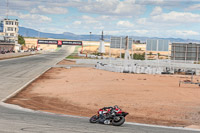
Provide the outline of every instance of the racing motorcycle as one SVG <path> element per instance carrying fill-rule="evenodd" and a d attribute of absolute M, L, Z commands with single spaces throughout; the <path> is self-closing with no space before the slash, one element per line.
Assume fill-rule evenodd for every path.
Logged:
<path fill-rule="evenodd" d="M 123 112 L 116 104 L 114 107 L 106 107 L 99 109 L 99 112 L 98 110 L 97 115 L 92 116 L 89 121 L 91 122 L 89 123 L 96 123 L 107 124 L 111 124 L 115 126 L 119 126 L 123 124 L 125 121 L 126 114 L 127 116 L 128 114 L 127 112 Z"/>

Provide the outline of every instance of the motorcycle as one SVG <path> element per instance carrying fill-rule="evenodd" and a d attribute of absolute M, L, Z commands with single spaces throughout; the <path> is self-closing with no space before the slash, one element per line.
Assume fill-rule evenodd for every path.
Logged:
<path fill-rule="evenodd" d="M 89 123 L 96 123 L 107 124 L 111 124 L 115 126 L 121 126 L 125 121 L 126 114 L 127 116 L 128 114 L 127 112 L 123 112 L 119 107 L 115 105 L 114 107 L 106 107 L 99 109 L 99 112 L 98 110 L 97 115 L 92 116 L 89 121 L 91 122 Z"/>

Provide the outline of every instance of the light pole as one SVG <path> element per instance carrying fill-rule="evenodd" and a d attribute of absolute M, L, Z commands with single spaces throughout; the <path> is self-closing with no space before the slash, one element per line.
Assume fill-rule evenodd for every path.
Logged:
<path fill-rule="evenodd" d="M 37 48 L 37 52 L 38 50 L 38 43 L 40 35 L 40 31 L 38 29 L 38 35 Z"/>
<path fill-rule="evenodd" d="M 90 42 L 91 40 L 91 36 L 92 32 L 88 32 L 90 33 Z"/>

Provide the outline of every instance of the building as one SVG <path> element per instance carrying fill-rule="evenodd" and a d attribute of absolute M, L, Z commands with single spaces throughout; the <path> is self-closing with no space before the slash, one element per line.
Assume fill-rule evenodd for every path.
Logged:
<path fill-rule="evenodd" d="M 178 60 L 193 61 L 198 61 L 196 62 L 200 61 L 200 44 L 192 43 L 172 43 L 171 52 L 171 59 L 174 60 Z"/>
<path fill-rule="evenodd" d="M 5 37 L 6 41 L 15 43 L 16 45 L 18 42 L 18 35 L 19 27 L 19 23 L 17 19 L 15 20 L 8 19 L 4 19 L 4 20 L 0 22 L 0 35 L 3 35 Z"/>
<path fill-rule="evenodd" d="M 2 53 L 10 51 L 15 51 L 15 52 L 19 51 L 20 47 L 20 45 L 18 43 L 18 38 L 19 24 L 18 20 L 5 19 L 1 21 L 0 22 L 0 53 Z"/>

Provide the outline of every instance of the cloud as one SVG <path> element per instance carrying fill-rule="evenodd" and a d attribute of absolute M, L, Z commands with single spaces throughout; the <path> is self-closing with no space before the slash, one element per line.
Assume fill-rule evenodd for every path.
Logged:
<path fill-rule="evenodd" d="M 73 24 L 75 25 L 79 25 L 83 23 L 80 21 L 74 21 Z"/>
<path fill-rule="evenodd" d="M 164 23 L 181 23 L 179 24 L 188 23 L 199 23 L 200 21 L 200 14 L 195 14 L 187 12 L 179 12 L 174 11 L 167 13 L 163 13 L 159 15 L 153 16 L 152 15 L 151 19 L 153 22 Z"/>
<path fill-rule="evenodd" d="M 139 34 L 142 34 L 143 35 L 149 32 L 148 30 L 135 30 L 133 31 Z"/>
<path fill-rule="evenodd" d="M 154 8 L 151 14 L 152 16 L 159 15 L 162 13 L 162 8 L 158 6 Z"/>
<path fill-rule="evenodd" d="M 97 20 L 96 19 L 96 18 L 90 16 L 84 15 L 81 17 L 84 22 L 84 23 L 89 24 L 98 24 L 101 23 Z"/>
<path fill-rule="evenodd" d="M 29 12 L 32 13 L 38 13 L 53 14 L 64 14 L 68 13 L 68 10 L 66 8 L 56 7 L 46 7 L 41 5 L 36 8 L 34 8 Z"/>
<path fill-rule="evenodd" d="M 140 25 L 145 25 L 147 22 L 147 18 L 140 18 L 135 21 Z"/>
<path fill-rule="evenodd" d="M 77 8 L 82 12 L 84 12 L 96 14 L 112 15 L 125 16 L 136 16 L 144 12 L 145 10 L 145 6 L 141 5 L 135 3 L 135 0 L 127 0 L 123 1 L 117 0 L 97 0 L 93 1 L 89 0 L 90 1 L 84 2 L 86 3 L 81 6 Z"/>
<path fill-rule="evenodd" d="M 180 7 L 184 7 L 184 6 L 195 2 L 195 0 L 136 0 L 136 3 L 141 5 L 145 5 L 160 6 L 169 8 Z"/>
<path fill-rule="evenodd" d="M 116 30 L 106 30 L 105 29 L 104 34 L 111 35 L 119 35 L 120 33 L 120 31 Z"/>
<path fill-rule="evenodd" d="M 130 21 L 119 21 L 117 24 L 117 26 L 122 27 L 130 28 L 134 26 L 134 24 L 129 22 Z"/>
<path fill-rule="evenodd" d="M 200 35 L 199 32 L 193 31 L 189 30 L 191 31 L 187 31 L 185 30 L 183 31 L 177 30 L 175 31 L 177 35 L 182 36 L 195 36 Z"/>
<path fill-rule="evenodd" d="M 33 23 L 36 23 L 34 22 L 39 23 L 45 23 L 53 21 L 52 20 L 52 19 L 46 16 L 37 14 L 25 14 L 17 12 L 10 11 L 9 14 L 9 16 L 16 16 L 16 17 L 21 19 L 24 20 L 29 21 Z"/>
<path fill-rule="evenodd" d="M 194 4 L 196 5 L 192 5 L 188 7 L 185 9 L 186 11 L 195 10 L 200 10 L 200 4 Z"/>

